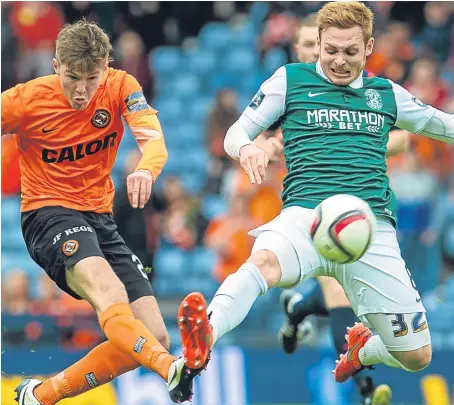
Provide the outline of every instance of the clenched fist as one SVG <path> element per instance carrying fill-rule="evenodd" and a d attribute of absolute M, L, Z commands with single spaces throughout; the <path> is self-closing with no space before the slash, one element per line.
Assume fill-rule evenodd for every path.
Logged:
<path fill-rule="evenodd" d="M 144 208 L 145 204 L 146 204 L 150 197 L 154 180 L 152 174 L 147 170 L 139 170 L 127 176 L 127 189 L 129 201 L 133 208 Z"/>
<path fill-rule="evenodd" d="M 250 180 L 251 184 L 261 184 L 266 178 L 266 172 L 265 170 L 268 164 L 269 160 L 267 153 L 263 150 L 258 147 L 254 144 L 249 144 L 244 146 L 240 150 L 240 163 L 241 165 L 248 175 Z"/>

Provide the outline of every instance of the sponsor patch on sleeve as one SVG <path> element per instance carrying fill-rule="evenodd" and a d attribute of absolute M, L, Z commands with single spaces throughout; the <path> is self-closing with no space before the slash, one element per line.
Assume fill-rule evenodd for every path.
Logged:
<path fill-rule="evenodd" d="M 132 93 L 124 100 L 126 104 L 127 108 L 130 113 L 148 109 L 148 105 L 143 93 L 144 92 L 135 92 L 133 93 Z"/>
<path fill-rule="evenodd" d="M 414 103 L 415 103 L 421 107 L 427 107 L 427 104 L 424 103 L 417 98 L 416 97 L 412 97 L 414 98 L 412 99 Z"/>
<path fill-rule="evenodd" d="M 259 107 L 265 97 L 264 93 L 260 90 L 259 90 L 252 100 L 250 104 L 249 103 L 249 107 L 255 110 Z"/>

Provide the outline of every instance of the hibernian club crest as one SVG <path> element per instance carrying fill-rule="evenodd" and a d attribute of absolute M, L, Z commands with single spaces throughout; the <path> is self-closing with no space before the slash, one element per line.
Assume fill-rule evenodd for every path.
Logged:
<path fill-rule="evenodd" d="M 366 101 L 367 105 L 371 108 L 376 110 L 380 110 L 383 106 L 381 95 L 376 90 L 372 89 L 368 89 L 365 93 Z"/>

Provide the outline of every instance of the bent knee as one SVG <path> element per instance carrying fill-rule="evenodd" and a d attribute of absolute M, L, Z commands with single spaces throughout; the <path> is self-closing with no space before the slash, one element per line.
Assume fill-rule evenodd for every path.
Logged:
<path fill-rule="evenodd" d="M 253 252 L 246 262 L 254 264 L 258 268 L 262 274 L 268 285 L 268 288 L 275 286 L 281 278 L 281 271 L 278 259 L 274 253 L 268 250 L 263 250 Z"/>
<path fill-rule="evenodd" d="M 288 239 L 280 233 L 272 231 L 266 231 L 259 234 L 252 249 L 252 253 L 247 262 L 257 265 L 267 282 L 269 288 L 277 285 L 282 288 L 292 288 L 298 284 L 301 280 L 301 269 L 298 256 L 294 247 Z"/>
<path fill-rule="evenodd" d="M 97 312 L 101 313 L 114 304 L 129 302 L 125 286 L 114 272 L 108 262 L 103 257 L 89 257 L 80 261 L 66 271 L 66 282 L 71 289 L 80 296 L 90 302 Z"/>
<path fill-rule="evenodd" d="M 392 353 L 408 370 L 415 372 L 420 371 L 427 367 L 431 363 L 432 357 L 432 349 L 431 345 L 428 345 L 413 351 L 406 352 Z"/>

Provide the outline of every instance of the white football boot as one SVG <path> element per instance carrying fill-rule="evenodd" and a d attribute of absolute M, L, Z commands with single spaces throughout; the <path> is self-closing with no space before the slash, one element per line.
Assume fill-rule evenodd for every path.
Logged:
<path fill-rule="evenodd" d="M 36 387 L 42 383 L 42 381 L 35 379 L 24 379 L 15 390 L 17 394 L 15 399 L 18 403 L 18 405 L 41 405 L 39 401 L 36 398 L 33 392 Z"/>

